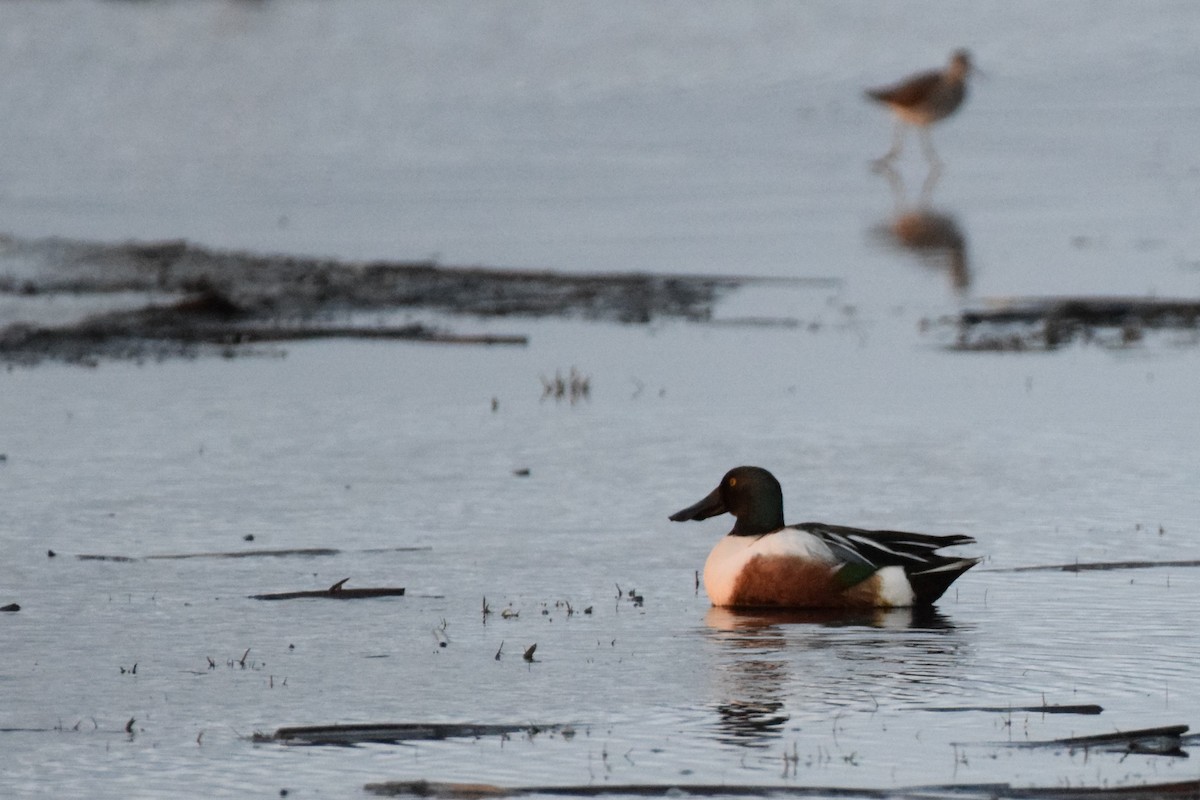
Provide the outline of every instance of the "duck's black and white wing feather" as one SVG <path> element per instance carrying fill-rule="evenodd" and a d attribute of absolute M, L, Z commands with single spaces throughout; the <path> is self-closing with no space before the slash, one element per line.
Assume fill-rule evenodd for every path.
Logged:
<path fill-rule="evenodd" d="M 978 563 L 979 559 L 943 555 L 937 552 L 940 548 L 976 543 L 972 537 L 959 534 L 941 536 L 901 531 L 871 530 L 812 522 L 806 522 L 792 527 L 808 532 L 822 541 L 837 559 L 853 567 L 846 573 L 861 579 L 884 567 L 895 566 L 903 568 L 913 588 L 919 604 L 933 603 L 958 576 Z"/>
<path fill-rule="evenodd" d="M 837 557 L 850 563 L 873 566 L 879 568 L 886 566 L 900 566 L 912 569 L 935 566 L 941 562 L 954 559 L 938 554 L 938 550 L 945 547 L 976 543 L 972 537 L 957 534 L 941 536 L 909 532 L 884 530 L 868 530 L 851 527 L 812 522 L 807 522 L 793 526 L 812 534 L 827 544 Z"/>

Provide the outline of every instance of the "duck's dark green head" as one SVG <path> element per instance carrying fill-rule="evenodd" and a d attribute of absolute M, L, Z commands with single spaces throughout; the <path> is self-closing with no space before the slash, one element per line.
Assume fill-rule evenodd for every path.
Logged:
<path fill-rule="evenodd" d="M 698 502 L 670 516 L 671 521 L 703 520 L 723 513 L 731 513 L 737 520 L 730 535 L 757 536 L 772 532 L 784 527 L 782 490 L 780 484 L 770 472 L 762 468 L 749 466 L 742 466 L 730 470 L 710 494 Z"/>

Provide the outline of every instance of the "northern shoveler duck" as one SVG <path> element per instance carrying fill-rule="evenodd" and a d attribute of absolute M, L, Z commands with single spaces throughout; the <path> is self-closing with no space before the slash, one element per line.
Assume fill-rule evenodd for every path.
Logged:
<path fill-rule="evenodd" d="M 945 69 L 925 72 L 911 76 L 895 85 L 865 91 L 868 97 L 889 107 L 897 119 L 893 144 L 890 150 L 875 162 L 880 165 L 886 165 L 902 151 L 905 125 L 917 127 L 920 132 L 925 155 L 931 164 L 937 165 L 939 161 L 934 150 L 928 129 L 930 125 L 949 116 L 960 107 L 966 96 L 966 79 L 972 69 L 970 55 L 964 48 L 953 53 Z"/>
<path fill-rule="evenodd" d="M 940 536 L 896 531 L 877 531 L 813 522 L 784 526 L 782 487 L 769 470 L 745 465 L 728 471 L 717 488 L 700 501 L 670 516 L 673 521 L 701 520 L 728 512 L 736 518 L 734 528 L 711 550 L 704 568 L 705 589 L 714 605 L 721 607 L 831 608 L 851 609 L 926 606 L 934 603 L 957 578 L 981 560 L 937 554 L 939 548 L 975 543 L 973 538 L 963 535 Z"/>

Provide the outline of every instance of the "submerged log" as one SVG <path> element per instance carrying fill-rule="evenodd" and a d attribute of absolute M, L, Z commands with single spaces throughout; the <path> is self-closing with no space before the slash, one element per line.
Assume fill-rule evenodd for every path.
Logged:
<path fill-rule="evenodd" d="M 1190 728 L 1186 725 L 1173 725 L 1152 728 L 1043 741 L 1029 742 L 1003 743 L 1009 746 L 1015 746 L 1027 748 L 1065 747 L 1073 749 L 1095 750 L 1110 752 L 1187 757 L 1187 753 L 1183 750 L 1183 737 Z"/>
<path fill-rule="evenodd" d="M 1079 737 L 1073 737 L 1057 740 L 1056 744 L 1091 749 L 1095 748 L 1125 752 L 1172 755 L 1183 755 L 1181 738 L 1189 729 L 1189 725 L 1174 725 L 1154 728 Z"/>
<path fill-rule="evenodd" d="M 1077 562 L 1068 564 L 1040 565 L 982 570 L 990 572 L 1022 572 L 1045 571 L 1080 572 L 1089 571 L 1104 571 L 1142 569 L 1169 567 L 1200 567 L 1200 559 L 1154 561 L 1146 560 L 1108 562 Z"/>
<path fill-rule="evenodd" d="M 364 790 L 379 796 L 437 797 L 463 800 L 536 794 L 572 797 L 634 796 L 639 797 L 675 797 L 684 796 L 707 797 L 819 797 L 862 798 L 885 800 L 889 798 L 910 798 L 917 800 L 940 798 L 1039 800 L 1179 800 L 1185 798 L 1200 798 L 1200 780 L 1122 787 L 1014 787 L 1008 784 L 961 784 L 903 787 L 889 789 L 821 786 L 706 784 L 677 784 L 577 785 L 504 787 L 490 784 L 419 781 L 401 781 L 365 784 Z"/>
<path fill-rule="evenodd" d="M 1097 715 L 1103 713 L 1103 707 L 1095 704 L 1076 704 L 1072 705 L 1003 706 L 947 706 L 911 707 L 906 710 L 912 710 L 934 712 L 984 712 L 1007 713 L 1019 712 L 1024 713 L 1057 714 Z"/>
<path fill-rule="evenodd" d="M 344 585 L 350 578 L 343 578 L 325 590 L 310 590 L 252 595 L 250 599 L 265 600 L 282 600 L 310 598 L 348 600 L 355 599 L 402 596 L 406 593 L 404 587 L 365 588 L 345 589 Z"/>
<path fill-rule="evenodd" d="M 364 743 L 382 743 L 386 744 L 425 740 L 440 740 L 454 738 L 472 738 L 519 733 L 535 734 L 560 728 L 556 725 L 546 726 L 508 724 L 444 723 L 380 723 L 286 727 L 278 728 L 274 734 L 256 734 L 253 740 L 257 742 L 279 742 L 291 744 L 318 745 L 350 745 Z"/>

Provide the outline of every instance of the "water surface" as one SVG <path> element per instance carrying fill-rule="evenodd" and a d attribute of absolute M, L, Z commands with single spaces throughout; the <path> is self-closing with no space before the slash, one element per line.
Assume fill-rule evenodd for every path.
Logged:
<path fill-rule="evenodd" d="M 950 782 L 1050 786 L 1123 785 L 1197 777 L 1189 759 L 1004 747 L 1007 743 L 1200 721 L 1195 569 L 1012 573 L 1030 564 L 1197 558 L 1197 348 L 1178 334 L 1115 350 L 1080 345 L 1052 354 L 949 354 L 921 323 L 990 296 L 1059 293 L 1196 295 L 1197 268 L 1193 6 L 1084 4 L 724 6 L 189 3 L 16 3 L 0 6 L 5 122 L 0 149 L 0 206 L 11 234 L 107 240 L 186 237 L 211 247 L 580 270 L 647 270 L 839 277 L 840 288 L 747 289 L 719 308 L 718 317 L 794 317 L 797 327 L 455 319 L 454 325 L 530 335 L 528 348 L 499 349 L 337 342 L 288 347 L 286 357 L 19 369 L 0 374 L 1 601 L 23 607 L 0 620 L 0 786 L 6 796 L 348 796 L 371 781 L 429 779 L 518 785 L 671 782 L 887 787 Z M 959 581 L 930 618 L 895 612 L 850 619 L 760 619 L 712 611 L 694 577 L 728 520 L 682 525 L 666 521 L 741 462 L 767 466 L 783 481 L 788 518 L 975 535 L 984 563 Z M 914 146 L 902 163 L 903 197 L 865 165 L 888 145 L 889 121 L 858 98 L 861 88 L 940 61 L 965 44 L 988 72 L 961 115 L 934 133 L 946 167 L 930 203 L 958 224 L 969 262 L 967 286 L 878 235 L 916 196 L 926 171 Z M 250 743 L 249 736 L 287 725 L 408 721 L 563 724 L 542 734 L 333 749 Z M 406 597 L 367 601 L 261 603 L 248 594 L 326 587 L 349 576 L 351 586 L 405 585 Z M 300 547 L 339 548 L 321 558 L 78 560 L 79 553 L 131 556 Z M 923 707 L 1038 705 L 1100 703 L 1100 717 L 988 712 L 933 713 Z M 591 398 L 575 405 L 542 399 L 541 378 L 574 367 L 591 377 Z"/>

